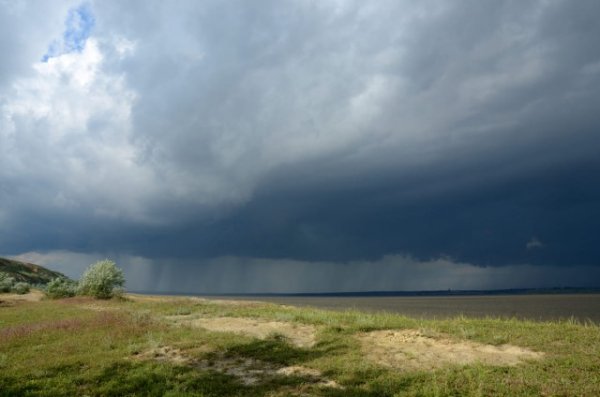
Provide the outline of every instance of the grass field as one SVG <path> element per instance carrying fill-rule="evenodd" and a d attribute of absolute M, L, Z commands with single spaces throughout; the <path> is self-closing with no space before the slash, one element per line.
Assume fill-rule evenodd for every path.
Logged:
<path fill-rule="evenodd" d="M 445 320 L 419 320 L 392 314 L 371 314 L 353 311 L 340 312 L 249 302 L 212 301 L 196 298 L 180 298 L 127 295 L 124 299 L 102 301 L 79 297 L 60 300 L 16 300 L 0 297 L 0 396 L 36 395 L 45 396 L 121 396 L 125 395 L 178 396 L 401 396 L 573 395 L 600 396 L 600 328 L 593 324 L 582 324 L 572 321 L 540 323 L 506 319 L 471 319 L 462 317 Z"/>

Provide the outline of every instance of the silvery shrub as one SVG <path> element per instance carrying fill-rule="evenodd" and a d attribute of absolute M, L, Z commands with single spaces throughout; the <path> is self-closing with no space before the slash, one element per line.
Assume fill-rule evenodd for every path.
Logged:
<path fill-rule="evenodd" d="M 97 262 L 89 266 L 79 281 L 78 290 L 78 294 L 82 295 L 91 296 L 101 299 L 108 299 L 120 292 L 125 283 L 124 275 L 122 270 L 116 266 L 115 262 L 106 259 Z"/>

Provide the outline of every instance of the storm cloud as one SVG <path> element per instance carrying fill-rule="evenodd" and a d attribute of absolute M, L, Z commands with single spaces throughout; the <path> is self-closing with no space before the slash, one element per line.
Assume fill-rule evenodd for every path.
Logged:
<path fill-rule="evenodd" d="M 115 2 L 0 3 L 0 49 L 4 55 L 0 75 L 0 253 L 13 256 L 33 255 L 62 269 L 77 268 L 72 258 L 119 257 L 125 263 L 146 263 L 132 276 L 137 289 L 205 291 L 218 285 L 221 291 L 314 291 L 316 279 L 320 290 L 361 289 L 429 289 L 560 285 L 588 286 L 600 263 L 600 112 L 599 2 L 593 1 L 426 1 L 420 2 L 264 1 L 250 3 L 241 1 Z M 185 274 L 227 280 L 220 283 L 191 285 Z M 402 283 L 386 283 L 393 273 L 401 275 Z M 499 273 L 512 275 L 494 284 Z M 250 279 L 277 281 L 251 283 Z"/>

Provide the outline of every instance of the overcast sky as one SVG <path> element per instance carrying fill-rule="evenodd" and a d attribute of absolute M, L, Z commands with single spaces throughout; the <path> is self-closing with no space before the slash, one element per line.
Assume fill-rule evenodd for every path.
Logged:
<path fill-rule="evenodd" d="M 597 0 L 490 1 L 184 1 L 0 1 L 0 254 L 43 264 L 76 277 L 94 259 L 111 257 L 125 268 L 131 289 L 192 292 L 269 292 L 575 286 L 600 287 L 600 4 Z"/>

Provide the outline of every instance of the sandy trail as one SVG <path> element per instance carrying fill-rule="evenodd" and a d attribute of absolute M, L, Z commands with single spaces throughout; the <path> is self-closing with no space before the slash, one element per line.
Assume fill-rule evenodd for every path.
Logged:
<path fill-rule="evenodd" d="M 130 293 L 125 294 L 125 296 L 133 301 L 140 302 L 162 302 L 166 303 L 173 302 L 187 303 L 185 302 L 193 303 L 214 304 L 223 306 L 250 307 L 264 305 L 264 302 L 245 300 L 212 299 L 190 296 L 178 296 L 156 295 L 149 295 Z"/>

